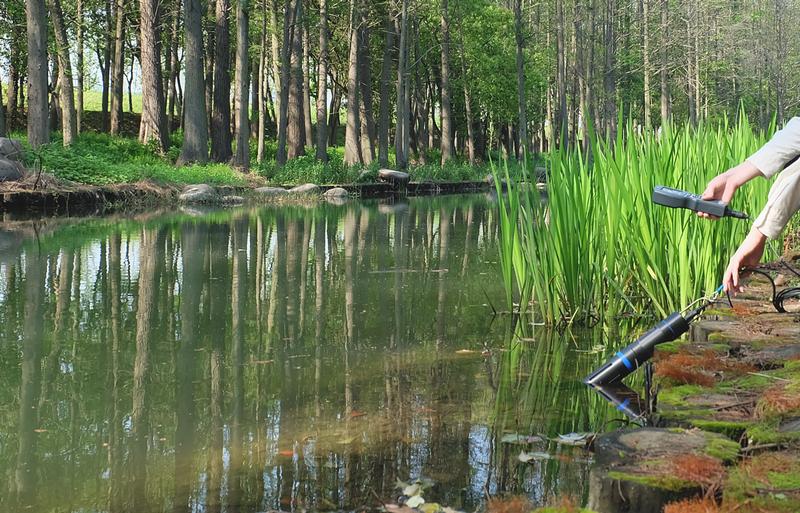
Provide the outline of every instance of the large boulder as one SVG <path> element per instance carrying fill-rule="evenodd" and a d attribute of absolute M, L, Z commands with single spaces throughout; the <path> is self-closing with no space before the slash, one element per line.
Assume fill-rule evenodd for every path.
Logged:
<path fill-rule="evenodd" d="M 323 193 L 323 197 L 327 199 L 336 198 L 341 198 L 346 199 L 350 196 L 346 189 L 339 187 L 335 187 L 330 189 Z"/>
<path fill-rule="evenodd" d="M 21 176 L 20 170 L 18 164 L 10 160 L 4 156 L 0 155 L 0 182 L 9 181 L 15 181 L 20 180 Z"/>
<path fill-rule="evenodd" d="M 179 200 L 186 203 L 219 203 L 221 199 L 220 196 L 214 188 L 206 184 L 195 184 L 193 185 L 187 185 L 183 190 L 179 196 Z"/>
<path fill-rule="evenodd" d="M 495 181 L 496 179 L 494 174 L 493 173 L 489 173 L 484 180 L 484 182 L 488 183 L 492 186 L 495 186 Z M 508 187 L 508 183 L 505 179 L 501 179 L 500 182 L 501 190 L 506 190 Z M 513 185 L 513 182 L 510 183 Z"/>
<path fill-rule="evenodd" d="M 264 197 L 278 197 L 285 196 L 290 192 L 284 188 L 278 187 L 259 187 L 253 191 Z"/>
<path fill-rule="evenodd" d="M 320 195 L 321 191 L 320 187 L 314 184 L 305 184 L 291 188 L 289 191 L 291 194 L 308 196 L 315 195 Z"/>
<path fill-rule="evenodd" d="M 381 181 L 390 183 L 396 187 L 403 188 L 410 182 L 410 175 L 407 173 L 383 168 L 378 170 L 377 176 Z"/>
<path fill-rule="evenodd" d="M 19 139 L 15 138 L 0 138 L 0 155 L 4 156 L 10 160 L 17 160 L 18 156 L 25 150 Z"/>

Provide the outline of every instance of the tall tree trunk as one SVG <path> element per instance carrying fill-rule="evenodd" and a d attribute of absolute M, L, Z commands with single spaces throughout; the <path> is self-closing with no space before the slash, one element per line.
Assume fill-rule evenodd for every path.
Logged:
<path fill-rule="evenodd" d="M 289 80 L 291 48 L 290 27 L 297 21 L 292 17 L 295 11 L 292 7 L 292 0 L 286 0 L 284 10 L 283 39 L 280 55 L 280 92 L 278 96 L 279 119 L 278 124 L 278 144 L 276 162 L 278 166 L 285 165 L 287 158 L 286 146 L 288 127 L 287 128 L 288 119 Z M 277 4 L 275 7 L 277 13 Z"/>
<path fill-rule="evenodd" d="M 686 12 L 686 29 L 687 51 L 686 55 L 687 63 L 687 74 L 686 74 L 689 117 L 690 126 L 696 126 L 697 122 L 697 112 L 695 108 L 695 98 L 696 92 L 694 89 L 694 76 L 693 72 L 694 64 L 694 58 L 692 54 L 694 47 L 692 39 L 692 22 L 693 12 Z M 690 4 L 687 2 L 686 6 L 689 11 L 692 11 Z"/>
<path fill-rule="evenodd" d="M 642 40 L 643 62 L 644 88 L 644 125 L 648 132 L 652 128 L 651 115 L 651 111 L 652 105 L 650 76 L 651 74 L 649 50 L 650 52 L 650 41 L 649 24 L 650 0 L 642 0 Z"/>
<path fill-rule="evenodd" d="M 6 137 L 7 132 L 7 128 L 5 112 L 3 105 L 2 84 L 0 84 L 0 137 Z"/>
<path fill-rule="evenodd" d="M 378 136 L 378 159 L 381 165 L 388 165 L 389 129 L 390 124 L 389 101 L 389 92 L 391 69 L 391 63 L 394 47 L 397 4 L 397 0 L 390 0 L 386 32 L 386 41 L 384 50 L 381 77 Z"/>
<path fill-rule="evenodd" d="M 284 48 L 279 49 L 278 38 L 278 25 L 277 21 L 278 11 L 278 5 L 277 0 L 271 0 L 269 4 L 271 12 L 270 23 L 273 80 L 276 89 L 275 104 L 277 124 L 278 143 L 277 156 L 277 164 L 280 166 L 285 164 L 286 160 L 285 142 L 286 134 L 286 125 L 284 91 L 284 77 L 280 70 L 285 58 L 284 52 L 286 44 L 286 36 L 284 36 Z M 283 28 L 285 35 L 288 30 L 285 22 Z M 288 20 L 288 4 L 285 19 Z"/>
<path fill-rule="evenodd" d="M 460 4 L 456 4 L 458 13 L 457 17 L 461 65 L 463 78 L 466 116 L 467 120 L 468 142 L 469 162 L 471 167 L 475 165 L 475 150 L 473 121 L 471 107 L 471 100 L 469 76 L 466 60 L 466 50 L 464 45 L 462 23 L 463 14 L 460 8 Z"/>
<path fill-rule="evenodd" d="M 610 140 L 614 141 L 616 137 L 616 121 L 617 117 L 616 94 L 616 68 L 615 55 L 616 51 L 615 18 L 615 5 L 614 0 L 606 0 L 605 37 L 606 46 L 604 78 L 605 106 L 604 118 L 606 133 Z"/>
<path fill-rule="evenodd" d="M 361 18 L 360 27 L 358 32 L 360 49 L 358 53 L 359 68 L 360 94 L 360 116 L 361 126 L 360 143 L 363 165 L 369 165 L 375 157 L 375 146 L 374 142 L 375 130 L 374 124 L 371 68 L 369 24 L 369 12 L 368 3 L 364 0 L 360 1 Z"/>
<path fill-rule="evenodd" d="M 202 0 L 184 0 L 185 52 L 185 71 L 186 81 L 185 98 L 186 112 L 184 122 L 184 140 L 176 165 L 180 166 L 193 162 L 208 162 L 208 128 L 206 124 L 204 76 L 203 55 L 202 10 Z"/>
<path fill-rule="evenodd" d="M 77 126 L 73 77 L 69 46 L 63 12 L 61 7 L 60 0 L 48 0 L 51 18 L 53 22 L 59 65 L 58 79 L 62 109 L 62 129 L 63 145 L 68 147 L 77 137 Z"/>
<path fill-rule="evenodd" d="M 661 65 L 660 71 L 661 85 L 661 109 L 662 127 L 666 123 L 671 122 L 671 101 L 670 94 L 668 65 L 669 61 L 668 47 L 669 37 L 669 0 L 662 0 L 661 3 Z"/>
<path fill-rule="evenodd" d="M 414 22 L 415 75 L 415 91 L 414 93 L 416 108 L 418 112 L 417 136 L 419 147 L 419 163 L 425 166 L 428 162 L 428 155 L 427 151 L 428 139 L 427 126 L 428 128 L 428 117 L 429 107 L 426 95 L 426 89 L 422 81 L 423 72 L 427 73 L 427 68 L 422 64 L 423 57 L 420 50 L 419 39 L 419 19 Z M 469 119 L 469 103 L 467 103 L 467 116 Z"/>
<path fill-rule="evenodd" d="M 318 79 L 318 92 L 316 105 L 317 135 L 316 160 L 323 163 L 328 163 L 327 150 L 327 139 L 328 135 L 327 116 L 327 81 L 329 53 L 328 46 L 328 19 L 327 0 L 320 0 L 319 12 L 320 18 L 320 35 Z"/>
<path fill-rule="evenodd" d="M 350 14 L 349 23 L 349 49 L 347 91 L 347 110 L 345 144 L 344 164 L 351 166 L 362 163 L 359 145 L 359 93 L 358 70 L 358 21 L 360 17 L 356 8 L 356 0 L 351 0 L 349 10 Z"/>
<path fill-rule="evenodd" d="M 214 77 L 215 64 L 216 58 L 215 54 L 216 50 L 216 17 L 214 22 L 207 21 L 204 25 L 206 32 L 205 63 L 205 78 L 204 82 L 205 88 L 206 113 L 208 121 L 209 133 L 209 137 L 212 137 L 210 132 L 213 122 L 213 103 Z M 211 12 L 216 13 L 216 0 L 209 0 L 207 11 L 207 17 L 212 18 Z M 185 109 L 180 113 L 183 120 Z M 180 89 L 180 80 L 178 80 L 178 86 Z"/>
<path fill-rule="evenodd" d="M 230 69 L 230 0 L 216 0 L 215 47 L 215 54 L 213 104 L 211 131 L 211 160 L 218 163 L 228 163 L 232 156 L 231 110 L 230 93 L 231 84 Z"/>
<path fill-rule="evenodd" d="M 163 89 L 161 76 L 160 47 L 160 35 L 158 13 L 159 0 L 140 0 L 141 24 L 141 54 L 140 58 L 142 74 L 142 114 L 140 128 L 139 139 L 144 145 L 155 140 L 158 153 L 165 153 L 169 146 L 169 140 L 167 136 Z"/>
<path fill-rule="evenodd" d="M 115 32 L 112 32 L 112 25 L 114 21 L 112 10 L 112 0 L 105 0 L 106 20 L 106 27 L 103 47 L 101 57 L 101 50 L 96 51 L 101 71 L 102 90 L 101 103 L 101 131 L 108 134 L 110 127 L 109 95 L 110 91 L 112 47 L 113 43 L 112 37 Z"/>
<path fill-rule="evenodd" d="M 258 131 L 257 156 L 257 162 L 261 163 L 264 156 L 267 118 L 268 114 L 266 100 L 269 95 L 266 66 L 267 66 L 266 48 L 268 27 L 267 28 L 268 19 L 267 2 L 263 2 L 263 21 L 261 43 L 259 52 L 258 71 Z"/>
<path fill-rule="evenodd" d="M 305 131 L 305 145 L 308 149 L 312 149 L 314 145 L 311 118 L 310 87 L 310 36 L 308 22 L 304 20 L 303 25 L 303 58 L 302 62 L 303 84 L 303 108 Z"/>
<path fill-rule="evenodd" d="M 111 93 L 110 134 L 115 137 L 120 135 L 123 117 L 123 92 L 124 58 L 125 34 L 125 17 L 124 0 L 117 0 L 115 9 L 116 21 L 116 30 L 114 56 L 112 64 L 111 77 Z"/>
<path fill-rule="evenodd" d="M 399 169 L 403 169 L 407 168 L 409 161 L 409 133 L 408 135 L 409 115 L 406 99 L 408 94 L 407 89 L 406 70 L 407 42 L 407 18 L 408 0 L 402 0 L 402 13 L 399 22 L 400 27 L 398 31 L 400 35 L 400 40 L 398 54 L 398 64 L 397 81 L 395 151 L 396 155 L 396 165 Z"/>
<path fill-rule="evenodd" d="M 302 65 L 303 59 L 302 36 L 303 0 L 292 0 L 293 19 L 294 21 L 290 27 L 290 39 L 291 49 L 289 83 L 289 92 L 287 110 L 287 139 L 288 143 L 287 156 L 289 160 L 305 155 L 305 132 L 303 106 L 303 74 Z"/>
<path fill-rule="evenodd" d="M 249 46 L 249 25 L 248 0 L 237 0 L 236 6 L 237 28 L 236 63 L 235 78 L 236 130 L 236 151 L 233 161 L 234 168 L 244 172 L 249 172 L 250 166 L 250 157 L 249 138 L 250 134 L 249 121 L 249 82 L 249 58 L 248 54 Z"/>
<path fill-rule="evenodd" d="M 559 131 L 558 138 L 561 147 L 566 149 L 569 145 L 569 123 L 567 105 L 566 82 L 565 38 L 563 4 L 563 0 L 556 0 L 556 28 L 557 50 L 557 73 L 556 80 L 558 92 L 558 124 L 556 125 Z"/>
<path fill-rule="evenodd" d="M 77 68 L 76 114 L 77 115 L 76 124 L 77 134 L 80 134 L 82 129 L 82 122 L 84 107 L 84 77 L 85 73 L 84 58 L 84 25 L 83 0 L 77 0 L 76 8 L 77 12 L 76 26 L 77 60 L 76 64 Z"/>
<path fill-rule="evenodd" d="M 178 47 L 181 7 L 181 2 L 178 0 L 175 7 L 176 10 L 173 19 L 172 32 L 170 48 L 170 71 L 168 80 L 167 117 L 167 121 L 168 129 L 172 132 L 174 126 L 177 95 L 177 89 L 176 82 L 180 74 L 178 56 Z M 205 87 L 203 87 L 204 108 L 205 106 Z M 200 78 L 204 80 L 204 73 Z M 205 53 L 202 57 L 204 63 Z"/>
<path fill-rule="evenodd" d="M 522 0 L 516 0 L 515 9 L 515 30 L 518 86 L 518 108 L 519 118 L 518 127 L 520 144 L 518 146 L 518 152 L 517 157 L 520 162 L 523 162 L 525 155 L 525 149 L 528 143 L 527 134 L 526 100 L 525 91 L 525 79 L 524 72 L 523 51 Z"/>
<path fill-rule="evenodd" d="M 442 156 L 441 164 L 443 168 L 446 162 L 452 155 L 452 135 L 451 111 L 450 66 L 449 48 L 450 44 L 449 27 L 448 0 L 442 0 L 441 5 L 442 52 L 441 69 L 441 134 L 440 145 Z"/>
<path fill-rule="evenodd" d="M 6 111 L 6 127 L 9 132 L 14 128 L 16 122 L 18 90 L 19 70 L 21 63 L 19 63 L 19 51 L 15 46 L 11 46 L 11 55 L 9 59 L 8 82 L 8 97 Z"/>
<path fill-rule="evenodd" d="M 28 119 L 27 132 L 28 144 L 36 150 L 40 145 L 50 143 L 48 107 L 48 70 L 46 8 L 44 0 L 29 0 L 27 4 L 28 63 Z"/>

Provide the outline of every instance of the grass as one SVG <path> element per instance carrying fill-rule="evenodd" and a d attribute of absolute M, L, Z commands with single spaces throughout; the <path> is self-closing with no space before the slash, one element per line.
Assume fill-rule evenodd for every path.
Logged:
<path fill-rule="evenodd" d="M 691 211 L 664 208 L 651 202 L 653 187 L 659 184 L 700 193 L 713 177 L 745 159 L 765 142 L 767 135 L 754 135 L 745 117 L 734 126 L 666 127 L 660 135 L 639 134 L 629 125 L 621 130 L 614 144 L 590 134 L 594 159 L 591 163 L 576 151 L 555 150 L 550 156 L 550 179 L 547 185 L 548 205 L 540 202 L 536 191 L 513 188 L 507 200 L 501 200 L 503 233 L 502 264 L 509 305 L 516 300 L 521 304 L 533 304 L 543 321 L 555 324 L 627 312 L 652 313 L 662 317 L 717 289 L 728 259 L 750 228 L 750 223 L 729 218 L 714 222 L 697 218 Z M 766 202 L 769 182 L 755 179 L 737 192 L 732 207 L 755 216 Z"/>

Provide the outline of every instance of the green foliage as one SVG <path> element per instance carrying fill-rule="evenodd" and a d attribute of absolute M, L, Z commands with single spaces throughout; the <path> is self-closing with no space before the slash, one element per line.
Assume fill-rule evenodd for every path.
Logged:
<path fill-rule="evenodd" d="M 167 161 L 154 153 L 153 148 L 142 144 L 131 138 L 111 137 L 106 134 L 84 133 L 79 139 L 69 146 L 65 147 L 60 144 L 60 134 L 53 134 L 53 143 L 39 150 L 43 163 L 43 169 L 60 179 L 94 185 L 105 185 L 113 183 L 132 183 L 144 179 L 176 183 L 199 183 L 242 184 L 246 183 L 246 179 L 226 165 L 213 164 L 184 166 L 176 169 Z M 168 156 L 176 158 L 180 151 L 181 134 L 174 134 L 172 139 L 173 147 Z"/>
<path fill-rule="evenodd" d="M 547 189 L 548 203 L 541 202 L 537 191 L 514 188 L 508 199 L 500 202 L 509 222 L 503 221 L 503 270 L 509 294 L 516 288 L 520 304 L 535 302 L 544 321 L 554 323 L 584 319 L 605 312 L 613 315 L 623 310 L 642 312 L 652 311 L 662 317 L 717 289 L 728 258 L 749 230 L 749 224 L 729 218 L 715 222 L 699 219 L 691 211 L 663 208 L 651 202 L 653 187 L 660 184 L 701 193 L 711 178 L 742 161 L 765 142 L 764 136 L 755 136 L 743 116 L 736 127 L 702 125 L 695 129 L 665 127 L 660 135 L 638 134 L 630 123 L 620 130 L 612 152 L 609 140 L 601 140 L 591 134 L 594 163 L 589 163 L 578 151 L 558 149 L 551 154 Z M 769 182 L 755 179 L 737 192 L 732 208 L 756 215 L 766 202 Z"/>

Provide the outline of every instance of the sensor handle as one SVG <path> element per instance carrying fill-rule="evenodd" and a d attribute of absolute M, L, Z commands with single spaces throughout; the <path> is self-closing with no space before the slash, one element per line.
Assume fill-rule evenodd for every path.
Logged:
<path fill-rule="evenodd" d="M 705 200 L 699 195 L 685 191 L 664 186 L 658 185 L 653 189 L 652 201 L 657 204 L 673 208 L 683 208 L 698 212 L 702 212 L 719 217 L 724 217 L 729 215 L 729 211 L 728 204 L 718 200 Z"/>

